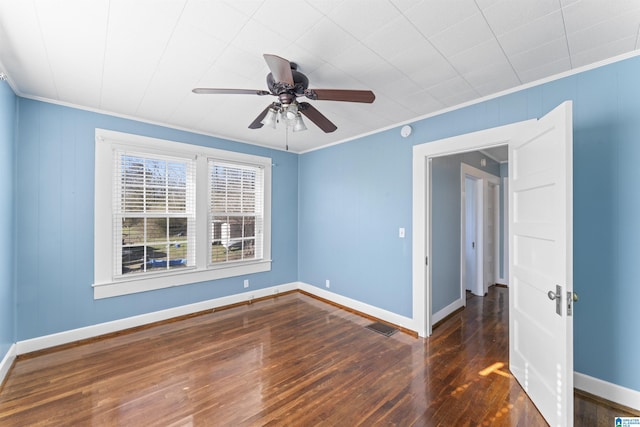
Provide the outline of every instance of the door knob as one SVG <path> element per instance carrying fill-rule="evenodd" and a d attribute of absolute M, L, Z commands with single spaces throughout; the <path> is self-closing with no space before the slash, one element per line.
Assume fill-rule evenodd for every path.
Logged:
<path fill-rule="evenodd" d="M 550 300 L 555 300 L 556 304 L 556 313 L 560 316 L 562 317 L 562 288 L 560 285 L 556 285 L 556 289 L 555 293 L 553 290 L 548 291 L 547 295 Z"/>
<path fill-rule="evenodd" d="M 577 302 L 579 299 L 578 293 L 574 292 L 572 294 L 572 300 L 575 302 Z"/>

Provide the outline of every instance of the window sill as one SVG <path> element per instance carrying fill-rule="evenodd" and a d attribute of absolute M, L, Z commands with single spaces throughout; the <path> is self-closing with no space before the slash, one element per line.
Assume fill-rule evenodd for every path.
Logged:
<path fill-rule="evenodd" d="M 100 299 L 160 289 L 220 279 L 269 271 L 271 270 L 271 260 L 262 260 L 256 262 L 228 265 L 207 269 L 178 271 L 160 275 L 128 277 L 93 284 L 94 294 L 94 299 Z"/>

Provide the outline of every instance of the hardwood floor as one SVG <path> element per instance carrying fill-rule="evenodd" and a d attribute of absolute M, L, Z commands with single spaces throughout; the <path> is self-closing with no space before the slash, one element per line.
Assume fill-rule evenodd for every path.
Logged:
<path fill-rule="evenodd" d="M 0 392 L 0 426 L 119 426 L 235 426 L 256 425 L 327 426 L 416 425 L 421 426 L 454 425 L 538 426 L 547 424 L 508 371 L 508 289 L 493 287 L 486 298 L 470 297 L 466 309 L 443 322 L 427 341 L 399 332 L 388 338 L 364 328 L 372 321 L 299 293 L 169 323 L 17 361 Z M 612 425 L 613 415 L 634 415 L 579 395 L 576 399 L 576 426 Z"/>

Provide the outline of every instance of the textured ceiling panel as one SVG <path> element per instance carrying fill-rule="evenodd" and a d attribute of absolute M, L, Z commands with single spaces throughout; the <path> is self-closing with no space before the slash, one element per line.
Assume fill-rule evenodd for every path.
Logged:
<path fill-rule="evenodd" d="M 220 0 L 26 0 L 0 2 L 0 71 L 5 72 L 18 95 L 74 105 L 265 146 L 283 149 L 288 138 L 290 150 L 301 152 L 367 134 L 534 81 L 636 51 L 640 35 L 640 1 L 623 0 L 265 0 L 224 1 Z M 194 87 L 210 87 L 267 90 L 266 79 L 269 69 L 262 54 L 276 54 L 296 63 L 310 81 L 310 89 L 370 89 L 377 95 L 374 104 L 306 100 L 339 127 L 327 135 L 307 119 L 307 131 L 287 135 L 284 128 L 248 130 L 248 126 L 276 97 L 249 95 L 198 95 L 191 92 Z"/>

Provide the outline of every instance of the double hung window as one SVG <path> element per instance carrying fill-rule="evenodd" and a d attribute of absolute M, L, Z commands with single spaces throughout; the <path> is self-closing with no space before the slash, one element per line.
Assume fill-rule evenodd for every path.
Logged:
<path fill-rule="evenodd" d="M 209 167 L 210 189 L 209 194 L 211 251 L 210 264 L 215 265 L 235 261 L 242 261 L 262 258 L 263 203 L 261 195 L 263 191 L 263 169 L 254 165 L 248 165 L 236 164 L 216 159 L 209 159 Z"/>
<path fill-rule="evenodd" d="M 96 151 L 94 297 L 101 298 L 242 275 L 270 270 L 270 211 L 271 159 L 262 157 L 96 129 Z"/>
<path fill-rule="evenodd" d="M 115 150 L 114 198 L 113 237 L 116 252 L 114 277 L 140 273 L 160 272 L 195 266 L 195 160 L 187 158 L 168 157 Z"/>

